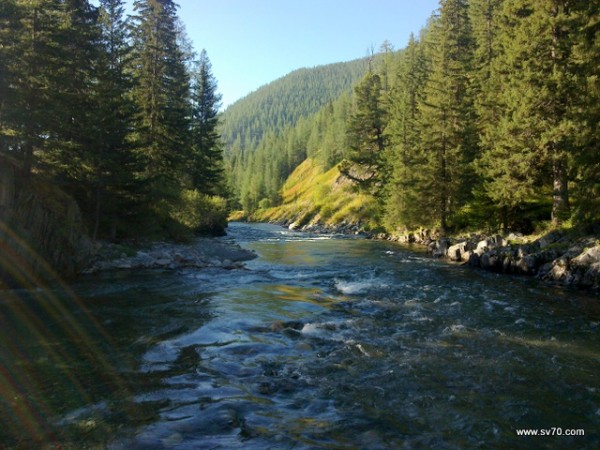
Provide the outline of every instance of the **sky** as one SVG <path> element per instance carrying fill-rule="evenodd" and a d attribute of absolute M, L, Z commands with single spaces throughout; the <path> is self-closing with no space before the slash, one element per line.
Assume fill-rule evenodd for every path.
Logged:
<path fill-rule="evenodd" d="M 373 50 L 377 51 L 385 40 L 390 41 L 395 49 L 404 48 L 412 31 L 416 36 L 438 5 L 438 0 L 174 0 L 180 7 L 178 13 L 197 52 L 205 49 L 211 62 L 224 108 L 262 86 L 283 76 L 296 69 L 352 60 L 366 56 Z"/>

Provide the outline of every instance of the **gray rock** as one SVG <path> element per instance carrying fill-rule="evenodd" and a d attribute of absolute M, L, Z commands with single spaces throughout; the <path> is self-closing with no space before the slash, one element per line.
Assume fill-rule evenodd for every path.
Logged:
<path fill-rule="evenodd" d="M 490 240 L 486 239 L 482 240 L 477 243 L 474 251 L 481 257 L 487 250 L 491 248 L 492 244 Z"/>
<path fill-rule="evenodd" d="M 462 256 L 467 250 L 468 244 L 467 240 L 450 246 L 447 251 L 447 255 L 451 261 L 462 261 Z"/>
<path fill-rule="evenodd" d="M 530 275 L 534 275 L 537 271 L 539 267 L 538 259 L 535 255 L 526 255 L 521 258 L 517 261 L 517 268 L 520 273 Z"/>
<path fill-rule="evenodd" d="M 492 271 L 496 271 L 501 269 L 501 261 L 499 257 L 495 253 L 489 252 L 485 252 L 480 259 L 480 267 L 487 270 Z"/>
<path fill-rule="evenodd" d="M 441 238 L 436 241 L 435 242 L 434 249 L 432 253 L 434 257 L 439 257 L 446 256 L 447 254 L 448 249 L 450 245 L 450 240 L 446 238 Z"/>
<path fill-rule="evenodd" d="M 480 255 L 475 252 L 472 252 L 470 255 L 468 262 L 470 266 L 476 267 L 480 267 L 481 266 Z"/>
<path fill-rule="evenodd" d="M 541 249 L 542 249 L 558 241 L 563 237 L 563 233 L 559 231 L 554 231 L 552 232 L 547 234 L 538 240 L 538 244 Z"/>
<path fill-rule="evenodd" d="M 600 289 L 600 263 L 595 263 L 590 265 L 583 278 L 582 283 L 586 286 L 596 289 Z"/>
<path fill-rule="evenodd" d="M 512 232 L 508 234 L 509 235 L 505 238 L 509 241 L 513 241 L 518 240 L 523 238 L 523 234 L 518 232 Z"/>
<path fill-rule="evenodd" d="M 588 249 L 582 253 L 577 256 L 573 258 L 572 263 L 577 266 L 582 267 L 589 267 L 600 262 L 600 245 L 593 247 Z"/>

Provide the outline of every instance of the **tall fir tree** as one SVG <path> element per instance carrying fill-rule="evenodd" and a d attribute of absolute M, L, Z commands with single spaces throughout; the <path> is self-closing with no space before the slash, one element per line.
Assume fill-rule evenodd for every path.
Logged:
<path fill-rule="evenodd" d="M 595 224 L 596 230 L 600 221 L 600 126 L 600 71 L 597 64 L 600 59 L 600 24 L 597 6 L 596 2 L 577 2 L 581 26 L 579 35 L 573 50 L 573 61 L 576 67 L 581 84 L 579 94 L 580 109 L 574 113 L 578 124 L 577 141 L 577 148 L 573 160 L 573 177 L 576 182 L 575 189 L 577 203 L 576 218 L 578 222 L 586 224 Z"/>
<path fill-rule="evenodd" d="M 339 165 L 341 172 L 349 178 L 358 183 L 358 186 L 374 193 L 380 191 L 382 182 L 384 178 L 386 139 L 385 130 L 387 122 L 387 113 L 382 92 L 382 84 L 381 77 L 373 71 L 369 71 L 355 88 L 354 95 L 355 104 L 353 112 L 350 116 L 347 125 L 348 159 Z"/>
<path fill-rule="evenodd" d="M 11 136 L 14 132 L 9 119 L 9 111 L 11 107 L 11 87 L 14 83 L 13 78 L 16 74 L 11 72 L 11 63 L 15 58 L 15 49 L 16 45 L 15 38 L 17 35 L 16 31 L 18 27 L 17 22 L 19 17 L 16 2 L 15 0 L 8 0 L 0 4 L 0 152 L 8 152 L 11 147 Z"/>
<path fill-rule="evenodd" d="M 502 110 L 498 97 L 502 89 L 496 73 L 498 69 L 494 64 L 500 50 L 498 41 L 499 27 L 499 11 L 504 0 L 470 0 L 470 14 L 475 46 L 472 70 L 474 102 L 478 120 L 477 127 L 480 134 L 485 135 L 488 129 L 495 125 Z"/>
<path fill-rule="evenodd" d="M 420 122 L 419 126 L 421 146 L 425 160 L 424 165 L 420 168 L 423 179 L 422 203 L 433 213 L 432 220 L 438 223 L 442 231 L 448 228 L 451 218 L 467 202 L 472 187 L 470 165 L 473 159 L 475 143 L 473 105 L 470 80 L 474 47 L 467 0 L 441 0 L 439 17 L 431 23 L 431 29 L 428 35 L 429 52 L 431 71 L 424 88 L 424 99 L 419 103 L 420 115 Z"/>
<path fill-rule="evenodd" d="M 554 224 L 558 224 L 569 216 L 569 181 L 570 165 L 576 145 L 574 139 L 578 132 L 574 114 L 577 109 L 579 77 L 573 59 L 573 47 L 578 38 L 581 20 L 578 10 L 584 2 L 568 0 L 541 0 L 533 3 L 525 0 L 504 0 L 499 23 L 499 41 L 502 49 L 497 58 L 499 83 L 503 87 L 499 99 L 503 112 L 487 141 L 479 166 L 486 180 L 486 192 L 499 206 L 513 209 L 542 193 L 540 187 L 547 187 L 551 191 L 552 203 L 551 217 Z"/>
<path fill-rule="evenodd" d="M 427 67 L 422 44 L 411 34 L 407 47 L 403 51 L 398 63 L 396 82 L 390 92 L 390 120 L 386 131 L 390 143 L 387 152 L 387 163 L 391 175 L 387 181 L 384 219 L 388 229 L 405 228 L 412 229 L 423 224 L 423 219 L 428 213 L 422 209 L 421 191 L 424 181 L 418 168 L 424 165 L 423 153 L 420 145 L 419 120 L 420 114 L 418 106 L 423 99 L 423 89 L 427 75 Z"/>
<path fill-rule="evenodd" d="M 212 71 L 212 67 L 206 51 L 202 49 L 194 73 L 191 98 L 192 104 L 191 131 L 191 156 L 188 161 L 193 187 L 203 193 L 214 195 L 221 193 L 224 189 L 223 147 L 218 129 L 219 123 L 218 115 L 220 106 L 221 96 L 217 91 L 217 83 Z"/>
<path fill-rule="evenodd" d="M 134 5 L 134 14 L 132 18 L 133 70 L 135 85 L 132 96 L 137 108 L 135 141 L 136 147 L 145 168 L 141 175 L 148 187 L 147 199 L 150 205 L 163 198 L 178 194 L 189 150 L 189 79 L 183 54 L 178 45 L 176 5 L 172 0 L 135 0 Z"/>
<path fill-rule="evenodd" d="M 97 27 L 98 9 L 85 0 L 67 0 L 62 2 L 62 21 L 59 31 L 59 40 L 61 59 L 60 66 L 56 74 L 54 109 L 52 128 L 56 135 L 55 141 L 43 154 L 43 162 L 69 193 L 76 197 L 80 205 L 90 205 L 90 196 L 93 189 L 93 177 L 92 162 L 95 157 L 95 144 L 97 137 L 96 105 L 94 101 L 94 90 L 96 83 L 96 76 L 95 72 L 99 46 L 99 31 Z"/>
<path fill-rule="evenodd" d="M 61 37 L 61 29 L 64 18 L 62 4 L 57 0 L 37 0 L 33 1 L 18 0 L 12 5 L 6 4 L 7 8 L 11 6 L 15 16 L 7 19 L 7 24 L 10 28 L 2 31 L 2 40 L 8 44 L 2 51 L 8 57 L 4 62 L 4 77 L 11 82 L 5 82 L 1 116 L 4 147 L 23 161 L 22 172 L 25 177 L 29 176 L 34 162 L 34 153 L 40 153 L 57 139 L 55 118 L 58 112 L 60 99 L 57 94 L 61 80 L 59 74 L 62 66 Z"/>
<path fill-rule="evenodd" d="M 99 21 L 100 35 L 100 49 L 96 69 L 95 100 L 95 113 L 97 138 L 93 145 L 95 151 L 92 163 L 93 171 L 93 199 L 90 203 L 94 206 L 92 231 L 94 239 L 101 233 L 112 238 L 116 237 L 119 222 L 136 212 L 136 174 L 139 170 L 130 137 L 135 109 L 128 96 L 133 86 L 133 81 L 128 68 L 131 56 L 128 28 L 124 16 L 124 0 L 101 0 Z"/>

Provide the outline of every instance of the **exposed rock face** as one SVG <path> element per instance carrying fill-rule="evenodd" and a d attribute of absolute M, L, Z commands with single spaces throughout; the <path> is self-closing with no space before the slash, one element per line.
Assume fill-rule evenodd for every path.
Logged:
<path fill-rule="evenodd" d="M 33 176 L 26 180 L 21 180 L 18 164 L 11 158 L 0 154 L 0 244 L 1 248 L 0 267 L 0 279 L 12 285 L 21 286 L 29 286 L 54 279 L 58 276 L 72 277 L 82 269 L 91 253 L 91 245 L 84 228 L 78 206 L 73 199 L 55 186 L 37 179 Z"/>

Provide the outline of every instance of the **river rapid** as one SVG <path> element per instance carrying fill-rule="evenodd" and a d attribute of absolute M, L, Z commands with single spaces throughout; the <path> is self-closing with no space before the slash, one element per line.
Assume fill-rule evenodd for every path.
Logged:
<path fill-rule="evenodd" d="M 234 241 L 260 255 L 243 269 L 115 272 L 85 277 L 68 287 L 0 292 L 0 440 L 7 448 L 225 449 L 566 448 L 600 448 L 600 304 L 598 296 L 546 286 L 528 278 L 499 275 L 451 265 L 399 244 L 338 236 L 295 232 L 272 225 L 231 223 L 226 241 Z M 554 436 L 518 437 L 519 429 L 543 429 Z"/>

